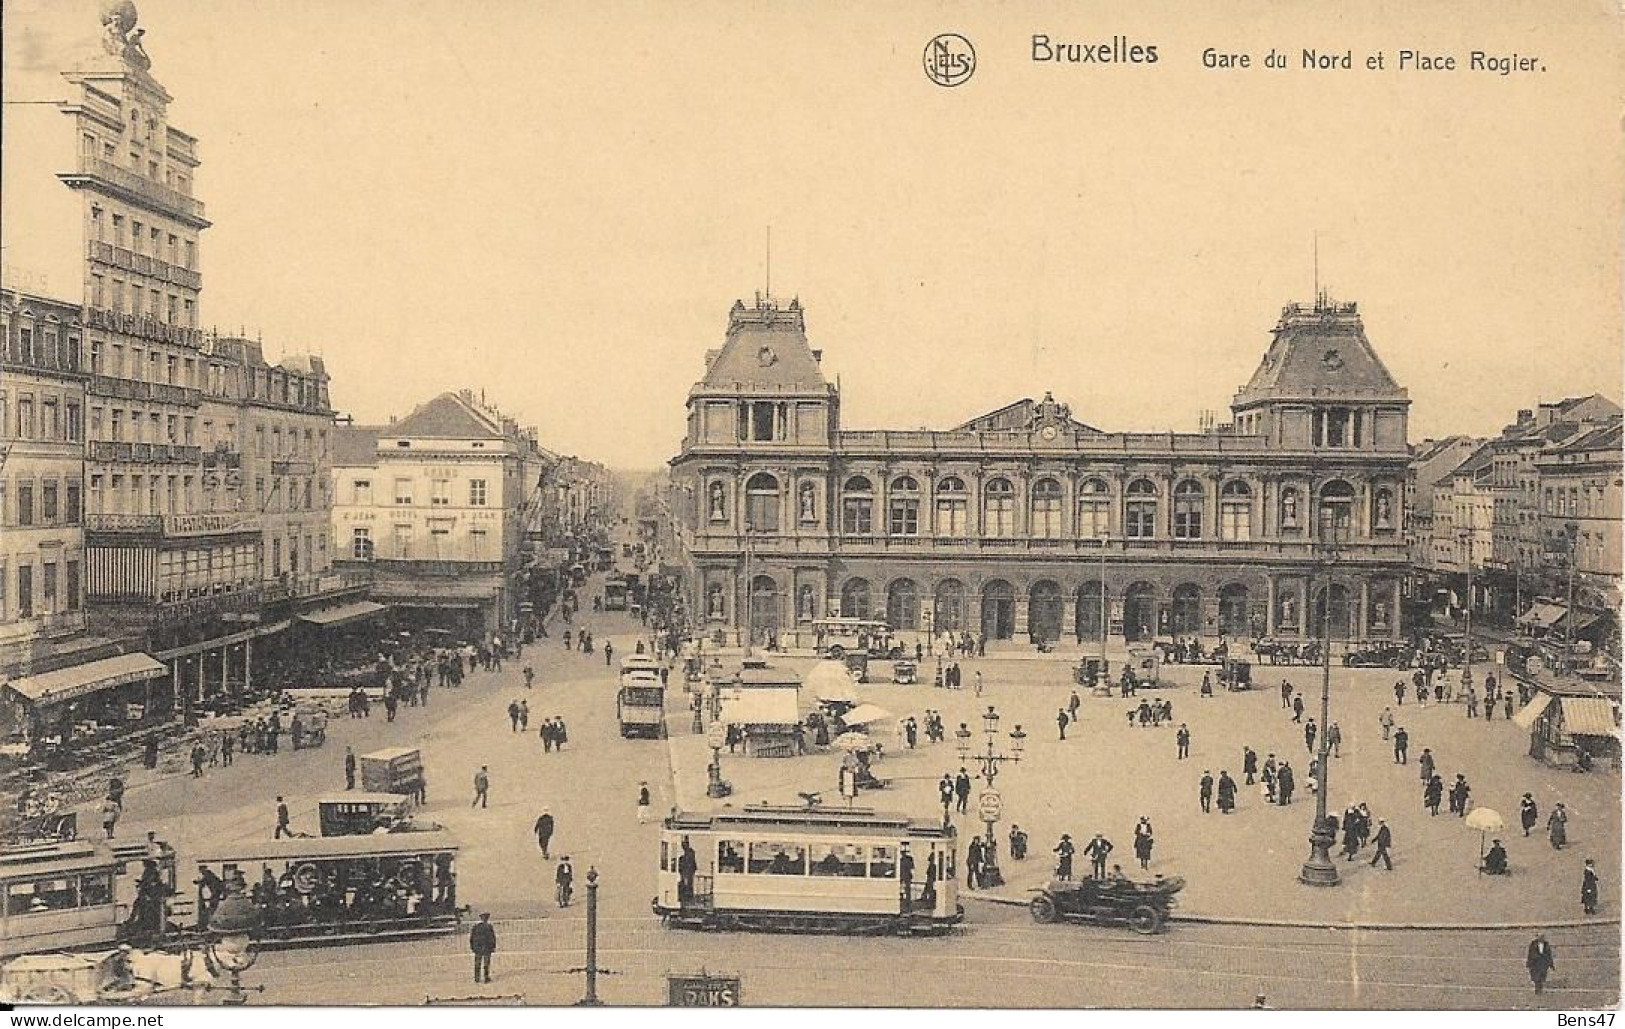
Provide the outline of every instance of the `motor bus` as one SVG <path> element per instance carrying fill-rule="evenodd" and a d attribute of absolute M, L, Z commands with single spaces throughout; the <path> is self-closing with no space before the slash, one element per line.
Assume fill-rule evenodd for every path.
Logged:
<path fill-rule="evenodd" d="M 603 610 L 608 611 L 626 611 L 628 600 L 628 583 L 620 577 L 613 577 L 606 580 L 604 584 L 603 601 Z"/>
<path fill-rule="evenodd" d="M 197 861 L 228 883 L 240 877 L 262 916 L 257 938 L 262 946 L 287 946 L 305 942 L 338 943 L 414 937 L 458 931 L 462 921 L 456 895 L 455 860 L 460 846 L 443 828 L 415 832 L 269 840 L 208 852 Z"/>
<path fill-rule="evenodd" d="M 759 805 L 708 812 L 675 812 L 663 822 L 654 912 L 670 927 L 808 932 L 928 934 L 946 932 L 964 918 L 957 896 L 955 828 L 936 817 L 918 819 L 866 809 Z M 905 889 L 901 872 L 905 853 L 913 870 Z"/>
<path fill-rule="evenodd" d="M 896 660 L 905 656 L 904 648 L 896 639 L 888 624 L 884 621 L 853 618 L 827 618 L 813 621 L 812 626 L 815 636 L 815 649 L 819 657 L 840 660 L 848 653 L 861 653 L 873 658 Z"/>

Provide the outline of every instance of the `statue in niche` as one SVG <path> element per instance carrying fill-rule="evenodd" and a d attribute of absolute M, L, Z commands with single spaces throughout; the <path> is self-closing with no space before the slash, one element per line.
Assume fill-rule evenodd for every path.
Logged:
<path fill-rule="evenodd" d="M 714 481 L 709 488 L 710 508 L 709 518 L 712 522 L 726 522 L 725 497 L 725 490 L 722 484 Z"/>
<path fill-rule="evenodd" d="M 1383 489 L 1377 493 L 1376 504 L 1376 529 L 1392 529 L 1391 514 L 1391 501 L 1389 491 Z"/>
<path fill-rule="evenodd" d="M 798 622 L 811 622 L 815 619 L 814 602 L 814 591 L 812 585 L 804 585 L 799 589 L 797 602 Z"/>
<path fill-rule="evenodd" d="M 1297 622 L 1296 602 L 1292 596 L 1282 596 L 1280 603 L 1280 622 L 1284 625 L 1296 626 Z"/>
<path fill-rule="evenodd" d="M 1373 602 L 1372 617 L 1372 621 L 1373 627 L 1386 627 L 1388 624 L 1388 603 L 1383 600 L 1377 600 Z"/>
<path fill-rule="evenodd" d="M 707 610 L 708 618 L 715 620 L 722 620 L 724 616 L 723 597 L 722 586 L 713 583 L 707 590 Z"/>
<path fill-rule="evenodd" d="M 803 483 L 799 489 L 799 517 L 802 522 L 816 522 L 816 514 L 814 488 L 813 483 Z"/>
<path fill-rule="evenodd" d="M 1298 518 L 1298 504 L 1297 489 L 1288 487 L 1282 494 L 1282 526 L 1288 528 L 1297 528 L 1299 523 Z"/>

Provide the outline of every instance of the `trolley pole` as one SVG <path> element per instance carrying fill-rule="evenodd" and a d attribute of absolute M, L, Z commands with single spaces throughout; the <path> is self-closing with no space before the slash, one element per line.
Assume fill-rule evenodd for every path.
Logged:
<path fill-rule="evenodd" d="M 586 878 L 586 959 L 585 963 L 586 993 L 577 1006 L 601 1006 L 601 1002 L 597 995 L 597 908 L 598 874 L 595 867 L 589 866 Z"/>
<path fill-rule="evenodd" d="M 1316 798 L 1316 813 L 1310 836 L 1311 854 L 1301 867 L 1298 881 L 1311 886 L 1335 886 L 1340 884 L 1339 871 L 1329 855 L 1336 838 L 1336 820 L 1328 817 L 1329 771 L 1330 758 L 1328 741 L 1329 717 L 1329 695 L 1332 640 L 1332 594 L 1336 558 L 1336 529 L 1334 523 L 1325 527 L 1329 537 L 1325 542 L 1326 583 L 1323 594 L 1323 637 L 1322 674 L 1318 758 L 1319 771 Z"/>

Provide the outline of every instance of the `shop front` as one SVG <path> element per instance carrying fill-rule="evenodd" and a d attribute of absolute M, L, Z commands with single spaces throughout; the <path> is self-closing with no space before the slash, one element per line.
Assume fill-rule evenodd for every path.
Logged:
<path fill-rule="evenodd" d="M 165 665 L 146 653 L 138 652 L 104 658 L 11 680 L 0 693 L 0 729 L 12 746 L 23 746 L 32 757 L 48 757 L 51 753 L 96 743 L 167 718 L 170 705 L 155 701 L 154 682 L 169 672 Z"/>
<path fill-rule="evenodd" d="M 1528 701 L 1514 716 L 1514 723 L 1530 733 L 1529 756 L 1555 767 L 1585 769 L 1606 768 L 1618 771 L 1620 766 L 1620 699 L 1617 685 L 1610 691 L 1607 684 L 1578 679 L 1527 683 L 1534 688 Z"/>

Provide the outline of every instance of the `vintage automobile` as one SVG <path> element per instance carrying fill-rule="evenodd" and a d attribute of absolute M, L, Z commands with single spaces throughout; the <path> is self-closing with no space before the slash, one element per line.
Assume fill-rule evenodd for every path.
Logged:
<path fill-rule="evenodd" d="M 1343 655 L 1343 665 L 1353 667 L 1382 667 L 1409 668 L 1413 659 L 1413 649 L 1407 645 L 1398 643 L 1379 643 L 1357 649 L 1351 649 Z"/>
<path fill-rule="evenodd" d="M 1182 877 L 1165 878 L 1159 875 L 1154 881 L 1144 882 L 1128 879 L 1107 879 L 1053 880 L 1040 890 L 1030 903 L 1029 910 L 1035 922 L 1047 924 L 1063 920 L 1099 925 L 1127 924 L 1138 933 L 1149 934 L 1157 932 L 1165 926 L 1171 908 L 1176 906 L 1175 895 L 1186 885 Z"/>
<path fill-rule="evenodd" d="M 918 680 L 918 668 L 916 662 L 907 659 L 894 661 L 892 679 L 895 684 L 915 684 Z"/>

